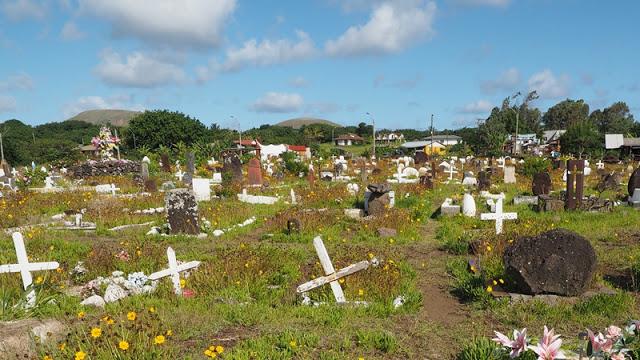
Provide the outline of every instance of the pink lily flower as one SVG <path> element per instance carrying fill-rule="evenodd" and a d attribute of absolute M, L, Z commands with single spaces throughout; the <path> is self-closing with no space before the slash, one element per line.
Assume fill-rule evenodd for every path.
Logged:
<path fill-rule="evenodd" d="M 499 332 L 495 331 L 496 338 L 492 339 L 494 341 L 506 347 L 511 349 L 510 358 L 516 358 L 527 349 L 527 344 L 526 327 L 521 331 L 514 330 L 513 336 L 513 340 L 510 339 L 505 335 Z"/>
<path fill-rule="evenodd" d="M 606 337 L 615 341 L 623 335 L 622 330 L 622 329 L 614 325 L 610 325 L 606 330 L 607 333 Z"/>
<path fill-rule="evenodd" d="M 620 353 L 616 354 L 611 355 L 611 360 L 625 360 L 626 358 L 624 354 Z"/>
<path fill-rule="evenodd" d="M 554 335 L 554 329 L 549 330 L 545 325 L 543 336 L 539 343 L 535 346 L 529 346 L 529 350 L 530 349 L 535 352 L 538 356 L 538 360 L 548 360 L 565 359 L 565 355 L 560 349 L 562 342 L 559 335 Z"/>
<path fill-rule="evenodd" d="M 611 352 L 613 346 L 613 342 L 611 338 L 606 338 L 602 333 L 594 334 L 591 330 L 587 329 L 589 338 L 591 343 L 593 352 L 598 353 L 602 352 L 609 353 Z"/>

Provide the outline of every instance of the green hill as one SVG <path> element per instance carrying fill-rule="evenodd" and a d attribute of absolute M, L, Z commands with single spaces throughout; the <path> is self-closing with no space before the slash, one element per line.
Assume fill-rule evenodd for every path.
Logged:
<path fill-rule="evenodd" d="M 135 115 L 139 114 L 139 112 L 126 110 L 112 110 L 90 110 L 82 112 L 67 120 L 68 121 L 72 120 L 81 121 L 95 125 L 99 125 L 109 123 L 117 127 L 127 126 L 129 122 Z"/>
<path fill-rule="evenodd" d="M 315 118 L 302 117 L 300 118 L 296 118 L 283 121 L 276 124 L 274 126 L 289 127 L 296 129 L 300 129 L 299 128 L 305 125 L 320 124 L 332 126 L 337 127 L 341 127 L 343 126 L 328 120 Z"/>

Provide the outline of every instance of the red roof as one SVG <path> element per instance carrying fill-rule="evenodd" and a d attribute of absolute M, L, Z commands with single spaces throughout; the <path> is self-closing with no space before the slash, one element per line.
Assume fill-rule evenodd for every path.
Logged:
<path fill-rule="evenodd" d="M 292 151 L 301 152 L 306 152 L 307 148 L 305 145 L 288 145 L 288 149 Z"/>
<path fill-rule="evenodd" d="M 247 139 L 242 139 L 242 141 L 241 145 L 244 146 L 259 146 L 260 144 L 257 140 Z M 239 143 L 239 140 L 234 140 L 234 143 L 237 144 Z"/>
<path fill-rule="evenodd" d="M 353 140 L 362 141 L 365 140 L 361 137 L 357 135 L 353 134 L 344 134 L 339 136 L 334 140 Z"/>

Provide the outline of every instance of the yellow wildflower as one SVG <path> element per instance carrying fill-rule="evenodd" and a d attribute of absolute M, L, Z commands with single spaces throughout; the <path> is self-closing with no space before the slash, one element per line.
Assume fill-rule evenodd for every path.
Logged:
<path fill-rule="evenodd" d="M 159 345 L 163 344 L 165 341 L 165 337 L 163 335 L 159 335 L 154 338 L 154 344 Z"/>
<path fill-rule="evenodd" d="M 120 341 L 118 346 L 121 350 L 125 351 L 129 349 L 129 343 L 127 341 L 123 340 L 121 341 Z"/>
<path fill-rule="evenodd" d="M 91 331 L 91 335 L 93 338 L 97 338 L 101 336 L 102 332 L 101 328 L 93 328 Z"/>
<path fill-rule="evenodd" d="M 75 360 L 84 360 L 86 357 L 86 353 L 83 352 L 83 351 L 79 351 L 75 353 Z"/>
<path fill-rule="evenodd" d="M 135 312 L 131 311 L 132 312 L 128 312 L 127 317 L 128 320 L 131 321 L 135 321 L 137 317 L 137 314 Z"/>
<path fill-rule="evenodd" d="M 84 311 L 80 311 L 77 315 L 78 319 L 83 319 L 85 316 L 86 315 Z"/>

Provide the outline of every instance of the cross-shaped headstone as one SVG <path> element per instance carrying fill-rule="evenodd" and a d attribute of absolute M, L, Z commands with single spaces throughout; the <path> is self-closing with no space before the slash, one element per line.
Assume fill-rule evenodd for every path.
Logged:
<path fill-rule="evenodd" d="M 18 173 L 18 172 L 15 167 L 13 167 L 11 173 L 14 178 L 17 177 Z"/>
<path fill-rule="evenodd" d="M 517 219 L 517 213 L 503 213 L 503 199 L 499 198 L 496 203 L 495 208 L 495 212 L 491 213 L 485 213 L 481 214 L 481 220 L 491 220 L 495 221 L 495 228 L 496 234 L 501 234 L 503 229 L 503 220 L 513 220 Z"/>
<path fill-rule="evenodd" d="M 29 263 L 24 243 L 22 234 L 18 232 L 14 232 L 12 236 L 17 259 L 17 264 L 12 264 L 0 265 L 0 273 L 10 273 L 19 272 L 21 275 L 24 289 L 26 290 L 31 286 L 33 281 L 31 273 L 33 271 L 53 270 L 59 268 L 59 263 L 57 262 Z M 35 291 L 32 289 L 27 295 L 27 307 L 34 307 L 36 299 Z"/>
<path fill-rule="evenodd" d="M 179 169 L 176 173 L 175 176 L 180 182 L 182 182 L 185 175 L 187 174 L 183 172 L 183 171 Z"/>
<path fill-rule="evenodd" d="M 173 284 L 175 295 L 182 295 L 182 289 L 180 285 L 180 277 L 179 273 L 185 271 L 198 267 L 201 263 L 198 261 L 193 261 L 185 263 L 178 265 L 174 250 L 170 247 L 167 248 L 168 267 L 167 269 L 156 272 L 149 275 L 149 280 L 158 280 L 161 278 L 170 276 Z"/>
<path fill-rule="evenodd" d="M 322 240 L 319 236 L 312 241 L 326 276 L 320 277 L 300 285 L 297 289 L 297 292 L 301 294 L 329 283 L 337 303 L 345 303 L 346 301 L 342 288 L 338 281 L 339 279 L 368 268 L 369 262 L 365 260 L 351 265 L 337 271 L 334 268 L 327 251 Z"/>
<path fill-rule="evenodd" d="M 120 189 L 115 186 L 116 185 L 112 183 L 111 185 L 110 183 L 109 191 L 110 191 L 112 196 L 115 196 L 116 195 L 116 191 Z"/>
<path fill-rule="evenodd" d="M 83 216 L 82 213 L 78 213 L 76 214 L 75 215 L 75 226 L 77 227 L 81 227 L 82 225 L 82 220 Z"/>
<path fill-rule="evenodd" d="M 449 174 L 449 179 L 450 181 L 453 180 L 453 174 L 459 172 L 454 169 L 454 166 L 452 161 L 447 171 Z"/>
<path fill-rule="evenodd" d="M 605 168 L 605 164 L 601 161 L 603 160 L 599 160 L 596 164 L 597 168 L 598 169 L 600 170 Z"/>

